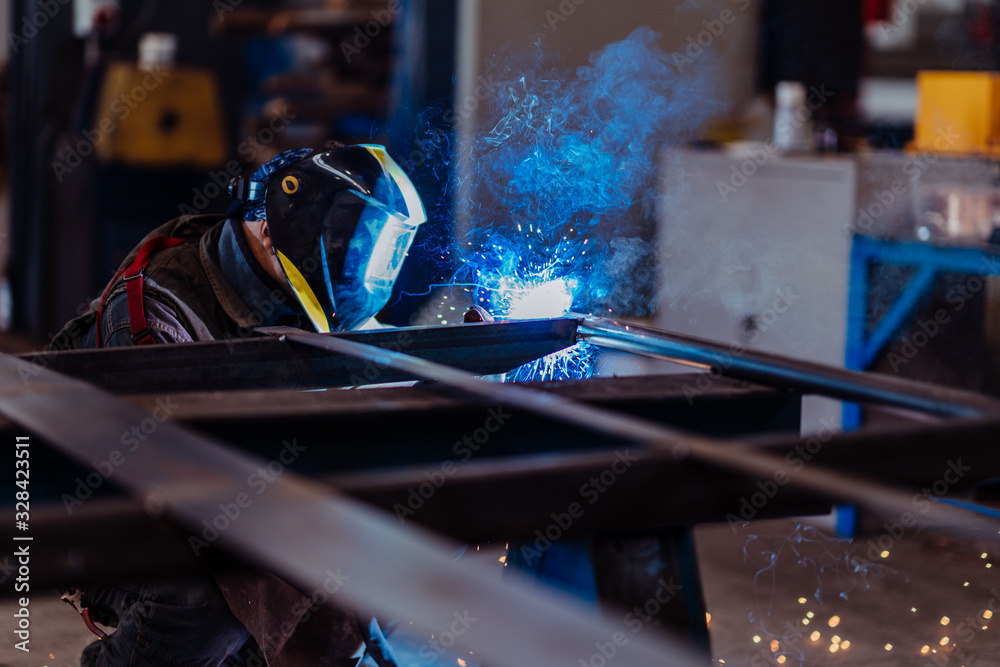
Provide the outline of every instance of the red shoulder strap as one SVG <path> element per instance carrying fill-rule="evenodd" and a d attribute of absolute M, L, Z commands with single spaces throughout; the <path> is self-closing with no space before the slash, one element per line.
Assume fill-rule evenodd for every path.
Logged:
<path fill-rule="evenodd" d="M 96 331 L 96 339 L 97 347 L 101 347 L 101 318 L 109 292 L 120 277 L 124 279 L 126 286 L 131 331 L 133 340 L 137 346 L 155 343 L 147 324 L 142 299 L 144 279 L 144 271 L 153 255 L 162 250 L 182 244 L 183 240 L 160 235 L 152 238 L 141 246 L 133 262 L 120 270 L 109 284 L 103 295 L 97 312 Z"/>

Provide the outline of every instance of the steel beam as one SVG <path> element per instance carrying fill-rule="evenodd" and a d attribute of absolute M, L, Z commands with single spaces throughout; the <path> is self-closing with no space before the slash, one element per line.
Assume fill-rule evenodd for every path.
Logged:
<path fill-rule="evenodd" d="M 323 588 L 332 572 L 339 572 L 345 582 L 337 592 L 340 599 L 372 612 L 411 620 L 416 628 L 435 634 L 448 627 L 457 612 L 477 619 L 456 642 L 484 660 L 499 665 L 541 664 L 558 667 L 574 667 L 593 653 L 594 642 L 605 641 L 621 628 L 597 619 L 566 597 L 516 581 L 500 582 L 484 563 L 452 561 L 453 545 L 411 526 L 401 527 L 393 517 L 285 470 L 223 529 L 212 544 L 275 573 L 307 592 Z M 146 509 L 202 536 L 203 522 L 215 520 L 223 506 L 247 490 L 248 479 L 268 462 L 235 452 L 229 447 L 165 421 L 115 471 L 115 482 L 141 501 Z M 120 434 L 151 416 L 127 403 L 88 384 L 0 354 L 0 412 L 35 437 L 44 440 L 83 464 L 106 459 L 119 442 Z M 652 634 L 632 637 L 617 655 L 623 665 L 695 665 L 698 660 L 677 643 Z M 30 526 L 18 536 L 31 538 Z"/>
<path fill-rule="evenodd" d="M 737 345 L 729 345 L 604 318 L 582 317 L 579 332 L 580 339 L 601 347 L 662 359 L 769 386 L 790 388 L 807 394 L 817 394 L 852 401 L 874 403 L 947 417 L 970 418 L 1000 415 L 1000 401 L 977 394 L 879 374 L 868 374 L 751 350 Z"/>
<path fill-rule="evenodd" d="M 31 365 L 31 371 L 45 368 L 88 381 L 116 393 L 159 393 L 264 388 L 317 388 L 391 382 L 417 379 L 390 369 L 380 369 L 348 357 L 334 355 L 312 348 L 295 348 L 278 343 L 270 337 L 258 337 L 247 334 L 252 337 L 211 342 L 28 354 L 18 356 Z M 500 373 L 575 344 L 576 322 L 570 319 L 481 323 L 456 326 L 427 326 L 335 334 L 342 337 L 444 363 L 481 375 Z"/>
<path fill-rule="evenodd" d="M 468 542 L 529 538 L 549 524 L 553 512 L 565 512 L 569 502 L 579 499 L 580 487 L 606 470 L 616 457 L 615 450 L 580 452 L 557 452 L 470 461 L 461 465 L 415 514 L 403 518 Z M 938 424 L 840 434 L 814 446 L 799 438 L 771 435 L 755 440 L 753 447 L 784 457 L 790 455 L 806 465 L 818 465 L 911 489 L 911 498 L 932 487 L 955 467 L 963 472 L 948 493 L 963 494 L 995 478 L 1000 466 L 1000 450 L 995 445 L 1000 421 Z M 146 577 L 192 567 L 186 536 L 144 513 L 140 504 L 123 499 L 91 499 L 68 515 L 62 504 L 33 512 L 32 531 L 38 543 L 47 545 L 32 559 L 32 577 L 40 586 L 58 583 L 70 576 L 104 579 L 117 572 Z M 664 452 L 632 450 L 638 459 L 627 474 L 565 532 L 567 536 L 593 534 L 622 535 L 653 526 L 725 521 L 728 514 L 740 518 L 742 500 L 758 492 L 757 480 L 675 459 Z M 410 490 L 427 481 L 426 471 L 440 468 L 440 462 L 390 469 L 328 475 L 319 473 L 319 478 L 345 493 L 392 513 L 396 506 L 408 507 Z M 828 500 L 783 486 L 754 518 L 828 513 Z M 0 513 L 0 536 L 9 546 L 14 524 L 13 512 Z M 135 541 L 122 541 L 123 533 L 135 537 Z"/>
<path fill-rule="evenodd" d="M 380 367 L 394 368 L 507 406 L 516 407 L 576 426 L 581 426 L 612 437 L 623 438 L 672 455 L 679 459 L 687 459 L 755 479 L 770 479 L 779 473 L 785 476 L 789 486 L 833 501 L 857 503 L 876 518 L 893 521 L 905 513 L 912 513 L 912 495 L 902 490 L 816 466 L 795 467 L 783 457 L 738 444 L 750 444 L 730 441 L 725 442 L 668 428 L 655 423 L 579 403 L 521 386 L 486 382 L 468 373 L 422 359 L 340 338 L 288 328 L 273 328 L 266 330 L 280 339 L 363 359 Z M 935 505 L 915 520 L 922 526 L 952 534 L 983 538 L 995 536 L 1000 521 L 951 506 Z M 937 405 L 928 399 L 920 401 L 920 383 L 915 386 L 913 400 L 929 406 Z M 963 414 L 976 417 L 982 413 L 963 405 Z M 994 404 L 983 398 L 982 403 L 988 406 Z"/>

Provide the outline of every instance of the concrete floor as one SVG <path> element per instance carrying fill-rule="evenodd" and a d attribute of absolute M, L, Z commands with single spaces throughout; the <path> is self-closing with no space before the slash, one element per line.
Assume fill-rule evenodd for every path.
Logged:
<path fill-rule="evenodd" d="M 735 533 L 726 524 L 699 528 L 696 534 L 707 606 L 711 614 L 710 630 L 715 660 L 728 665 L 890 665 L 922 667 L 1000 665 L 1000 544 L 959 541 L 925 535 L 892 540 L 886 536 L 846 541 L 812 525 L 785 520 L 752 522 Z"/>
<path fill-rule="evenodd" d="M 891 665 L 921 667 L 1000 665 L 1000 618 L 985 619 L 983 611 L 1000 613 L 1000 553 L 998 545 L 920 536 L 872 547 L 865 538 L 850 542 L 830 535 L 822 520 L 804 524 L 791 520 L 754 521 L 734 532 L 726 525 L 701 526 L 696 531 L 705 598 L 711 615 L 710 628 L 715 664 L 761 667 L 768 665 Z M 0 624 L 4 645 L 0 646 L 0 667 L 74 667 L 80 650 L 93 639 L 73 610 L 55 597 L 36 592 L 31 598 L 32 629 L 31 654 L 13 650 L 9 630 L 14 606 L 9 599 L 0 603 Z M 419 638 L 396 639 L 406 667 L 416 655 Z M 456 659 L 442 656 L 436 665 L 456 665 Z M 858 558 L 875 556 L 873 565 L 859 564 Z M 470 667 L 476 664 L 465 655 Z"/>

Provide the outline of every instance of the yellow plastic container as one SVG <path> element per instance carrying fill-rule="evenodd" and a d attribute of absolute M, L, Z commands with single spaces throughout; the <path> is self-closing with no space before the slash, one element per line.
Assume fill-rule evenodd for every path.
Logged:
<path fill-rule="evenodd" d="M 913 150 L 964 155 L 1000 155 L 1000 72 L 921 71 L 917 76 L 917 106 L 914 141 L 910 146 Z"/>
<path fill-rule="evenodd" d="M 157 66 L 151 69 L 142 69 L 130 63 L 117 62 L 111 64 L 106 73 L 98 102 L 92 139 L 97 155 L 102 160 L 149 167 L 186 166 L 208 169 L 221 165 L 226 160 L 227 152 L 219 94 L 214 76 L 210 71 L 187 66 Z"/>

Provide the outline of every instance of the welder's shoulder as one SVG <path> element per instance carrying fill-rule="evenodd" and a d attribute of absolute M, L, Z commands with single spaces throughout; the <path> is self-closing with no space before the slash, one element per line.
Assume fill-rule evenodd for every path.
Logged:
<path fill-rule="evenodd" d="M 156 253 L 144 272 L 143 305 L 147 327 L 156 343 L 170 343 L 189 342 L 196 339 L 185 304 L 199 298 L 193 287 L 203 279 L 197 274 L 203 271 L 199 260 L 197 243 L 185 243 L 164 249 Z M 133 345 L 129 304 L 125 285 L 120 283 L 108 300 L 102 318 L 102 338 L 108 347 Z"/>
<path fill-rule="evenodd" d="M 212 278 L 206 270 L 198 243 L 185 243 L 162 250 L 157 254 L 145 273 L 146 279 L 144 289 L 145 297 L 154 299 L 174 314 L 174 319 L 182 324 L 188 340 L 204 341 L 217 339 L 224 336 L 233 326 L 220 303 Z"/>
<path fill-rule="evenodd" d="M 158 298 L 156 293 L 144 292 L 143 305 L 146 318 L 146 325 L 156 343 L 172 343 L 191 342 L 193 339 L 188 325 L 172 304 Z M 127 293 L 122 291 L 109 299 L 104 309 L 101 320 L 103 346 L 108 347 L 133 346 L 134 342 Z"/>

